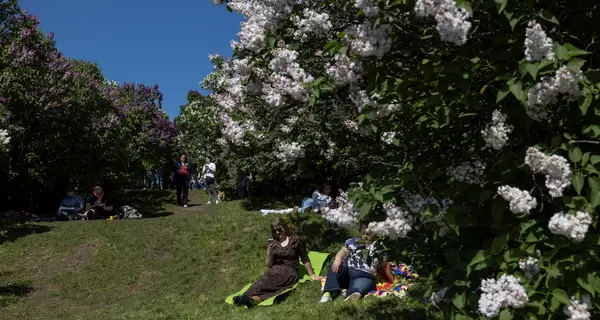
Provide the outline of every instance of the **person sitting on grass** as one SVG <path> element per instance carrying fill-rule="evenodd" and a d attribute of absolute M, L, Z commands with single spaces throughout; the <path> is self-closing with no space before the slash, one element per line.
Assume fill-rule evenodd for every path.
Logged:
<path fill-rule="evenodd" d="M 323 209 L 328 208 L 335 203 L 329 195 L 331 192 L 331 184 L 324 184 L 321 188 L 314 191 L 311 198 L 307 198 L 302 201 L 302 208 L 294 207 L 294 211 L 302 213 L 306 210 L 310 208 L 315 212 L 319 212 L 323 207 Z"/>
<path fill-rule="evenodd" d="M 62 200 L 59 209 L 58 213 L 59 219 L 64 220 L 72 220 L 76 219 L 81 212 L 84 207 L 85 201 L 81 196 L 76 195 L 73 188 L 70 187 L 66 189 L 66 196 Z"/>
<path fill-rule="evenodd" d="M 346 301 L 357 301 L 370 291 L 376 289 L 376 285 L 375 278 L 377 274 L 379 264 L 387 262 L 387 256 L 382 252 L 386 249 L 377 241 L 373 242 L 371 234 L 365 225 L 361 225 L 360 238 L 354 238 L 346 240 L 340 251 L 336 254 L 335 259 L 330 268 L 326 277 L 326 281 L 323 289 L 324 293 L 321 298 L 320 303 L 330 302 L 336 295 L 340 294 L 344 297 L 347 293 Z"/>
<path fill-rule="evenodd" d="M 266 264 L 269 269 L 265 273 L 260 279 L 251 285 L 247 291 L 240 295 L 233 298 L 234 305 L 252 307 L 269 298 L 277 295 L 295 284 L 299 279 L 298 272 L 299 258 L 301 259 L 306 269 L 312 280 L 320 280 L 320 277 L 314 274 L 304 243 L 301 237 L 290 231 L 286 222 L 281 217 L 277 217 L 271 222 L 270 229 L 272 238 L 269 242 L 266 257 Z"/>
<path fill-rule="evenodd" d="M 93 190 L 92 196 L 88 199 L 86 207 L 86 212 L 80 216 L 84 219 L 98 219 L 107 218 L 113 212 L 114 206 L 112 199 L 108 196 L 106 196 L 102 187 L 98 185 L 96 185 Z"/>

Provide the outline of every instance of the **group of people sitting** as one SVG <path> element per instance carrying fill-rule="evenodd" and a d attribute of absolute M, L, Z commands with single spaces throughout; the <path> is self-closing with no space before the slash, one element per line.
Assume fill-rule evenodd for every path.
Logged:
<path fill-rule="evenodd" d="M 58 212 L 59 219 L 64 220 L 77 220 L 100 219 L 105 219 L 112 215 L 115 209 L 113 199 L 105 194 L 103 188 L 96 184 L 91 195 L 87 197 L 87 201 L 84 197 L 75 194 L 74 188 L 70 187 L 66 189 L 66 195 L 62 200 Z"/>
<path fill-rule="evenodd" d="M 320 303 L 331 302 L 338 295 L 344 296 L 346 301 L 356 301 L 376 288 L 376 277 L 378 273 L 387 273 L 386 266 L 389 266 L 383 245 L 373 239 L 368 229 L 363 225 L 360 229 L 360 238 L 353 238 L 346 240 L 343 246 L 337 253 L 328 271 Z M 291 231 L 284 219 L 277 216 L 270 225 L 271 238 L 267 247 L 266 260 L 267 270 L 260 280 L 251 285 L 247 291 L 233 299 L 234 305 L 252 307 L 269 298 L 277 295 L 293 285 L 298 281 L 298 273 L 299 259 L 301 260 L 312 280 L 321 280 L 320 276 L 314 274 L 305 244 L 300 236 Z"/>

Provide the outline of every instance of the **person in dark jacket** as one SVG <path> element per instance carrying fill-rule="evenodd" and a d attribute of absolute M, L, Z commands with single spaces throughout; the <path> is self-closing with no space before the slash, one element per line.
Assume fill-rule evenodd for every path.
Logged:
<path fill-rule="evenodd" d="M 179 159 L 175 164 L 175 171 L 173 177 L 173 181 L 176 187 L 177 201 L 177 205 L 187 207 L 189 186 L 190 180 L 193 173 L 193 167 L 188 164 L 186 155 L 182 154 Z"/>

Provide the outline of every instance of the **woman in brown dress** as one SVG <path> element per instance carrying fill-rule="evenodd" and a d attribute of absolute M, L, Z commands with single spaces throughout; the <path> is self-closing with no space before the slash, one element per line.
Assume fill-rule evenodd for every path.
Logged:
<path fill-rule="evenodd" d="M 312 280 L 320 280 L 320 277 L 314 275 L 312 267 L 304 244 L 301 238 L 297 235 L 291 232 L 285 221 L 280 217 L 276 217 L 271 223 L 270 228 L 272 239 L 269 243 L 266 258 L 266 264 L 269 269 L 265 273 L 262 278 L 255 282 L 247 291 L 233 299 L 235 305 L 251 307 L 267 299 L 276 295 L 295 284 L 299 280 L 297 270 L 299 263 L 299 258 L 301 259 Z"/>

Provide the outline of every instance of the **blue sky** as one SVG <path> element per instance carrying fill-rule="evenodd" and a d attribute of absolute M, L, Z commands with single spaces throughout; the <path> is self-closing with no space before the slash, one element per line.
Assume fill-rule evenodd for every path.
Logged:
<path fill-rule="evenodd" d="M 186 0 L 170 1 L 148 0 L 20 0 L 19 4 L 23 9 L 27 9 L 41 19 L 41 27 L 44 32 L 54 32 L 58 49 L 68 57 L 97 62 L 109 80 L 115 80 L 120 83 L 129 82 L 149 84 L 158 84 L 164 96 L 163 107 L 173 119 L 178 113 L 180 105 L 186 103 L 186 95 L 189 90 L 200 90 L 199 83 L 213 69 L 207 55 L 216 52 L 226 56 L 231 55 L 230 40 L 235 39 L 242 20 L 241 16 L 227 11 L 224 6 L 214 6 L 210 0 Z"/>

